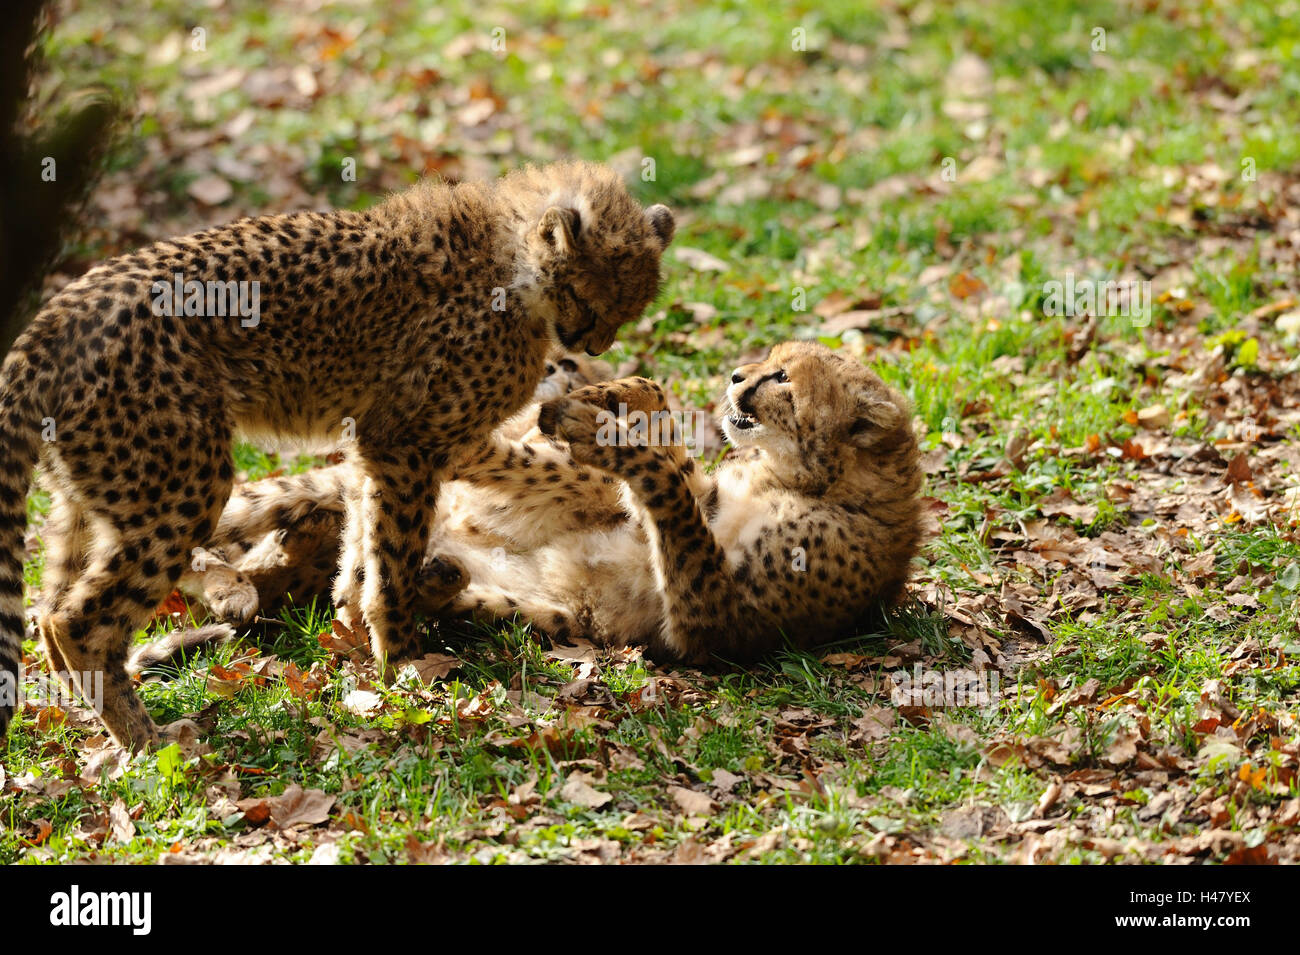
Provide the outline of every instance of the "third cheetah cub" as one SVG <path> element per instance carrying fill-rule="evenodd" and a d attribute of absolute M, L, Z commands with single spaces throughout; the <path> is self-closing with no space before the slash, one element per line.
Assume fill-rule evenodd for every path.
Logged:
<path fill-rule="evenodd" d="M 556 342 L 595 354 L 609 347 L 620 325 L 639 316 L 658 291 L 660 257 L 674 231 L 673 215 L 662 205 L 643 210 L 611 169 L 592 164 L 566 163 L 519 171 L 493 184 L 421 184 L 365 212 L 302 213 L 256 218 L 161 242 L 99 265 L 52 297 L 13 347 L 0 376 L 0 691 L 17 683 L 23 630 L 22 561 L 27 487 L 37 459 L 53 502 L 47 533 L 46 592 L 38 625 L 52 670 L 78 691 L 84 675 L 103 674 L 102 718 L 115 740 L 136 750 L 157 740 L 156 727 L 128 681 L 124 663 L 131 634 L 172 589 L 192 553 L 213 534 L 233 484 L 231 446 L 235 432 L 344 443 L 352 470 L 336 603 L 365 620 L 377 658 L 402 658 L 415 646 L 412 612 L 440 482 L 450 463 L 527 403 L 543 376 L 548 352 Z M 0 734 L 12 717 L 14 694 L 0 693 Z"/>

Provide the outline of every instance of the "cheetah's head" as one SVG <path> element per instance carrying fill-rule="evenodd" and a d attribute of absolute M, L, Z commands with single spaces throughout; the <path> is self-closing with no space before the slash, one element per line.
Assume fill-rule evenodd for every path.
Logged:
<path fill-rule="evenodd" d="M 536 275 L 550 311 L 555 338 L 566 349 L 597 355 L 610 347 L 620 326 L 639 317 L 659 292 L 659 261 L 676 228 L 671 210 L 661 204 L 644 208 L 629 194 L 620 176 L 608 167 L 590 163 L 561 163 L 539 168 L 526 169 L 502 180 L 502 188 L 530 224 L 524 237 L 530 270 Z"/>
<path fill-rule="evenodd" d="M 865 475 L 893 466 L 900 481 L 915 492 L 920 470 L 915 470 L 916 446 L 906 399 L 867 368 L 815 342 L 788 342 L 776 345 L 765 360 L 735 369 L 721 409 L 723 433 L 734 446 L 760 448 L 771 470 L 789 485 L 831 494 L 838 489 L 851 496 L 861 494 Z"/>

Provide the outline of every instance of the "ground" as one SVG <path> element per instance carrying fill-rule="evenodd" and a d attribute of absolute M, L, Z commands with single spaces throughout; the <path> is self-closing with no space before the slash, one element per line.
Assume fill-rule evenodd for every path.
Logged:
<path fill-rule="evenodd" d="M 553 647 L 518 627 L 431 633 L 431 653 L 390 692 L 322 606 L 292 610 L 260 645 L 230 647 L 141 688 L 159 722 L 187 719 L 174 746 L 130 762 L 108 746 L 90 711 L 27 704 L 0 759 L 0 861 L 221 861 L 1300 862 L 1297 593 L 1300 588 L 1297 338 L 1300 334 L 1300 22 L 1268 2 L 862 4 L 845 0 L 781 11 L 744 4 L 381 4 L 196 8 L 167 0 L 142 11 L 76 0 L 60 4 L 38 101 L 98 81 L 124 90 L 134 114 L 51 289 L 107 255 L 243 214 L 365 204 L 421 175 L 491 176 L 522 161 L 577 155 L 625 168 L 642 200 L 669 202 L 680 222 L 661 300 L 620 339 L 615 362 L 665 382 L 685 406 L 709 406 L 732 368 L 783 338 L 813 336 L 862 358 L 915 401 L 936 525 L 907 604 L 869 632 L 817 654 L 785 653 L 751 669 L 680 670 L 582 645 Z M 894 693 L 951 670 L 983 671 L 978 703 Z M 1060 289 L 1131 280 L 1134 296 L 1066 301 Z M 248 476 L 308 465 L 243 448 L 238 461 Z M 39 580 L 42 497 L 34 493 L 29 581 Z M 43 658 L 28 644 L 29 679 L 39 684 Z M 177 625 L 185 609 L 161 607 L 158 628 Z M 1150 311 L 1126 307 L 1149 287 Z"/>

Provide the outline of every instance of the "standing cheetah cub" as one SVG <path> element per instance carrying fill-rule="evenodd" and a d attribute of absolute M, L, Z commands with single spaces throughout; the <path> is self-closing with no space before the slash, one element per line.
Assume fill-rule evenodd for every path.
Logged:
<path fill-rule="evenodd" d="M 414 647 L 413 607 L 439 486 L 449 463 L 526 404 L 542 377 L 553 344 L 597 353 L 609 347 L 620 325 L 639 316 L 658 291 L 660 257 L 675 227 L 666 207 L 640 208 L 615 173 L 599 165 L 568 163 L 519 171 L 493 184 L 422 184 L 365 212 L 303 213 L 250 219 L 165 242 L 105 262 L 57 293 L 18 340 L 0 372 L 0 556 L 0 681 L 18 682 L 23 628 L 22 566 L 25 495 L 37 459 L 52 497 L 40 632 L 53 670 L 76 691 L 83 676 L 103 672 L 102 719 L 117 742 L 136 750 L 157 740 L 157 729 L 129 682 L 124 665 L 131 634 L 170 591 L 196 549 L 213 534 L 232 487 L 231 446 L 235 432 L 345 444 L 351 468 L 336 603 L 364 621 L 379 659 L 401 658 Z M 12 718 L 13 693 L 0 701 L 0 734 Z"/>

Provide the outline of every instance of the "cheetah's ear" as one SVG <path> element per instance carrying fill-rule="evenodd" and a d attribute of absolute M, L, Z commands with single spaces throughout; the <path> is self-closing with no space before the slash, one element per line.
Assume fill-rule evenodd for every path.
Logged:
<path fill-rule="evenodd" d="M 896 404 L 886 398 L 875 396 L 864 396 L 859 400 L 849 432 L 850 440 L 861 447 L 869 447 L 876 443 L 883 433 L 893 430 L 902 421 L 903 413 Z"/>
<path fill-rule="evenodd" d="M 660 241 L 661 248 L 666 248 L 675 234 L 675 219 L 670 209 L 662 204 L 656 204 L 646 209 L 646 217 L 653 232 Z"/>
<path fill-rule="evenodd" d="M 538 233 L 544 241 L 558 252 L 564 254 L 572 253 L 576 245 L 576 238 L 581 228 L 581 218 L 576 209 L 552 206 L 543 214 L 538 227 Z"/>

